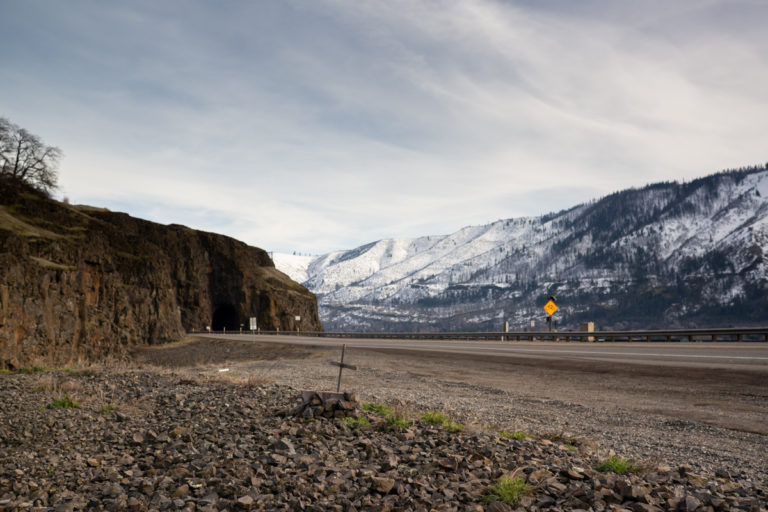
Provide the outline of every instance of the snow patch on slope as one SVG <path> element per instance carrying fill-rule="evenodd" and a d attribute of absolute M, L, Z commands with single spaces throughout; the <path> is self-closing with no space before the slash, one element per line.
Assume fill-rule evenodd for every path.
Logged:
<path fill-rule="evenodd" d="M 314 256 L 303 256 L 281 253 L 273 253 L 272 258 L 276 268 L 287 275 L 293 280 L 300 283 L 304 283 L 308 278 L 307 270 L 311 262 L 318 257 Z"/>

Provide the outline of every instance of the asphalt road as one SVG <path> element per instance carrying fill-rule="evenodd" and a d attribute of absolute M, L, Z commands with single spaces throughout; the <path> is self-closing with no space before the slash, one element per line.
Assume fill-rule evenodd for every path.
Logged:
<path fill-rule="evenodd" d="M 768 373 L 768 342 L 729 342 L 615 343 L 543 342 L 508 342 L 445 340 L 341 339 L 275 335 L 229 335 L 202 335 L 213 338 L 249 339 L 253 341 L 323 346 L 347 344 L 347 347 L 397 353 L 417 352 L 422 356 L 428 353 L 502 359 L 532 359 L 580 362 L 597 361 L 604 363 L 631 364 L 657 366 L 672 366 L 756 371 Z"/>

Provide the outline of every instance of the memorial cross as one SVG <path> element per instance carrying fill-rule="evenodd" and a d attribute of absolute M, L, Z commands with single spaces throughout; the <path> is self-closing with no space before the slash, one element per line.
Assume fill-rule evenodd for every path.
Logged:
<path fill-rule="evenodd" d="M 340 392 L 340 386 L 342 374 L 343 369 L 345 368 L 353 370 L 357 370 L 357 366 L 344 363 L 344 356 L 346 344 L 342 344 L 342 349 L 341 358 L 340 362 L 331 361 L 330 364 L 334 365 L 339 367 L 339 372 L 337 384 L 337 388 L 336 393 Z"/>

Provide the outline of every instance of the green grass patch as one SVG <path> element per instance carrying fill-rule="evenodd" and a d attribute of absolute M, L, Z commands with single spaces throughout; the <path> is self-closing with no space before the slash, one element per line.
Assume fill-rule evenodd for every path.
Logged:
<path fill-rule="evenodd" d="M 450 420 L 446 420 L 442 425 L 445 430 L 451 433 L 455 433 L 462 432 L 465 427 L 461 424 Z"/>
<path fill-rule="evenodd" d="M 524 496 L 531 494 L 532 488 L 522 477 L 511 478 L 508 476 L 503 476 L 492 486 L 486 489 L 483 495 L 482 501 L 487 503 L 496 501 L 505 503 L 513 507 L 517 505 Z"/>
<path fill-rule="evenodd" d="M 380 404 L 369 402 L 364 402 L 360 405 L 364 411 L 372 413 L 382 417 L 385 421 L 379 425 L 379 429 L 385 431 L 395 431 L 404 430 L 411 426 L 413 422 L 406 418 L 405 412 Z"/>
<path fill-rule="evenodd" d="M 581 443 L 578 439 L 561 433 L 549 433 L 542 436 L 542 437 L 551 441 L 567 445 L 579 446 Z"/>
<path fill-rule="evenodd" d="M 398 414 L 393 414 L 385 418 L 385 422 L 382 426 L 382 430 L 391 431 L 398 431 L 408 429 L 413 423 L 402 415 Z"/>
<path fill-rule="evenodd" d="M 362 417 L 351 418 L 353 417 L 346 417 L 342 418 L 342 422 L 348 427 L 353 429 L 370 426 L 370 422 L 366 418 L 361 416 Z"/>
<path fill-rule="evenodd" d="M 378 404 L 370 402 L 363 402 L 361 406 L 364 411 L 370 412 L 378 415 L 385 418 L 393 414 L 393 410 L 389 407 L 382 404 Z"/>
<path fill-rule="evenodd" d="M 23 374 L 31 374 L 48 371 L 51 371 L 52 369 L 45 366 L 33 366 L 31 367 L 22 367 L 17 370 L 16 369 L 16 373 Z"/>
<path fill-rule="evenodd" d="M 435 410 L 426 412 L 420 419 L 425 423 L 442 427 L 449 432 L 454 433 L 460 432 L 464 430 L 464 426 L 461 424 L 450 420 L 448 416 L 441 411 Z"/>
<path fill-rule="evenodd" d="M 443 412 L 434 410 L 433 411 L 429 411 L 423 415 L 421 419 L 424 423 L 441 426 L 448 421 L 448 417 Z"/>
<path fill-rule="evenodd" d="M 622 475 L 639 472 L 639 467 L 630 461 L 626 459 L 617 456 L 613 456 L 596 466 L 596 470 L 603 472 L 611 472 Z"/>
<path fill-rule="evenodd" d="M 56 399 L 51 402 L 48 407 L 49 409 L 54 408 L 73 409 L 82 407 L 79 403 L 72 399 L 67 395 L 63 396 L 63 397 Z"/>
<path fill-rule="evenodd" d="M 535 439 L 535 437 L 523 431 L 519 431 L 511 432 L 503 430 L 497 433 L 499 437 L 505 439 L 510 439 L 523 440 L 527 438 Z"/>
<path fill-rule="evenodd" d="M 12 374 L 13 372 L 13 371 L 6 369 L 0 369 L 0 375 Z"/>

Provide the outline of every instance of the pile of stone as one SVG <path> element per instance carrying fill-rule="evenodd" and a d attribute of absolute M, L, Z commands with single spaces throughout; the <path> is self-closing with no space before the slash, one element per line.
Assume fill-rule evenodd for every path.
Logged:
<path fill-rule="evenodd" d="M 356 393 L 346 392 L 341 393 L 320 391 L 301 391 L 301 402 L 293 411 L 294 416 L 305 419 L 320 418 L 332 418 L 357 417 L 358 411 L 359 398 Z"/>
<path fill-rule="evenodd" d="M 0 375 L 0 510 L 104 510 L 157 511 L 178 510 L 228 511 L 253 510 L 362 512 L 383 510 L 509 512 L 515 509 L 505 504 L 483 502 L 484 492 L 502 476 L 512 474 L 524 479 L 532 487 L 516 506 L 520 510 L 650 511 L 675 510 L 694 512 L 768 510 L 766 483 L 746 474 L 696 474 L 688 467 L 669 468 L 661 464 L 649 465 L 636 474 L 620 475 L 596 469 L 605 454 L 557 439 L 507 438 L 486 429 L 456 433 L 414 419 L 413 425 L 403 430 L 386 430 L 371 413 L 372 426 L 355 428 L 337 418 L 308 420 L 275 414 L 280 410 L 290 410 L 295 403 L 296 390 L 276 385 L 247 387 L 145 372 L 127 372 L 81 377 L 77 391 L 81 409 L 48 408 L 61 389 L 47 389 L 37 375 Z M 328 402 L 321 396 L 307 396 L 308 410 Z M 349 394 L 342 402 L 354 402 Z"/>

